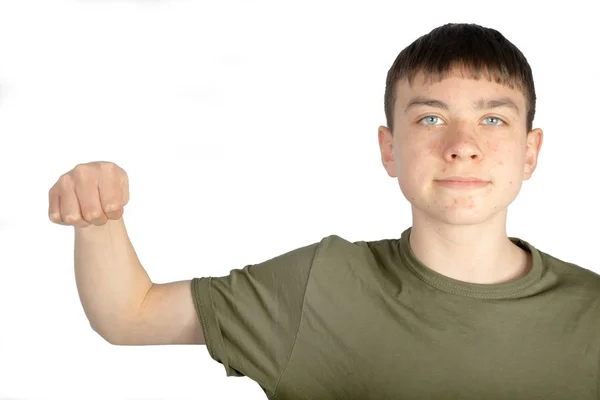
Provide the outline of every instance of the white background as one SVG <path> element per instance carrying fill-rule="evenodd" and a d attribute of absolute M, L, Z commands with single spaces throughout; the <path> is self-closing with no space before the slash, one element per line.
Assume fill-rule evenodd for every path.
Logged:
<path fill-rule="evenodd" d="M 266 398 L 257 384 L 247 378 L 226 378 L 223 367 L 210 358 L 205 346 L 110 346 L 90 328 L 77 294 L 73 265 L 73 228 L 54 225 L 47 218 L 48 191 L 59 176 L 81 162 L 112 160 L 128 171 L 132 198 L 124 213 L 132 242 L 152 280 L 158 283 L 208 276 L 225 276 L 231 269 L 262 261 L 335 233 L 351 241 L 398 237 L 410 224 L 410 208 L 395 180 L 387 176 L 378 157 L 377 128 L 384 123 L 383 101 L 386 73 L 399 52 L 417 38 L 445 22 L 473 22 L 498 29 L 524 52 L 533 68 L 538 97 L 535 126 L 544 129 L 545 137 L 537 171 L 509 209 L 508 234 L 525 239 L 543 251 L 597 272 L 599 139 L 598 98 L 600 87 L 597 58 L 598 23 L 583 1 L 571 1 L 555 10 L 547 2 L 542 10 L 526 1 L 481 2 L 329 1 L 90 1 L 0 1 L 0 399 L 161 399 Z"/>

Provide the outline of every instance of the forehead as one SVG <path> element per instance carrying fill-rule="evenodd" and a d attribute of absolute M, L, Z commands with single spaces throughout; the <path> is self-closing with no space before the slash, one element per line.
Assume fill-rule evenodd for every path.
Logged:
<path fill-rule="evenodd" d="M 396 107 L 401 106 L 403 107 L 416 96 L 425 96 L 434 97 L 447 102 L 456 103 L 467 102 L 472 103 L 485 98 L 499 97 L 511 99 L 521 109 L 525 109 L 526 100 L 522 90 L 503 83 L 494 82 L 488 74 L 476 74 L 470 71 L 462 69 L 455 69 L 447 74 L 441 75 L 418 73 L 412 79 L 404 78 L 397 81 L 395 91 Z"/>

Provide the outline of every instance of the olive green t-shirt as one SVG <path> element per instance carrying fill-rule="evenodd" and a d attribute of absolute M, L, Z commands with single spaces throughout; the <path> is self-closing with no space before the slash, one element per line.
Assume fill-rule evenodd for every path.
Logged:
<path fill-rule="evenodd" d="M 466 400 L 599 399 L 600 325 L 600 275 L 543 253 L 521 239 L 510 237 L 511 241 L 532 254 L 533 266 L 527 275 L 517 280 L 500 284 L 473 284 L 452 279 L 429 269 L 418 260 L 410 248 L 408 227 L 398 239 L 350 242 L 336 235 L 325 237 L 320 242 L 294 250 L 264 262 L 231 271 L 228 276 L 192 279 L 191 290 L 210 356 L 224 366 L 227 376 L 246 376 L 258 383 L 268 398 L 280 400 L 295 399 L 457 399 Z"/>

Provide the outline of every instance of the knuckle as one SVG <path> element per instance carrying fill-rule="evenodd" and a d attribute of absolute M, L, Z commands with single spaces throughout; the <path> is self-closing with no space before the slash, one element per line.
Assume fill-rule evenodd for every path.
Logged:
<path fill-rule="evenodd" d="M 119 204 L 115 201 L 110 201 L 105 204 L 104 208 L 106 212 L 113 212 L 118 210 L 119 208 Z"/>
<path fill-rule="evenodd" d="M 85 164 L 80 164 L 74 168 L 71 172 L 72 176 L 80 180 L 84 180 L 86 176 L 88 176 L 90 172 L 90 166 Z"/>
<path fill-rule="evenodd" d="M 62 222 L 62 220 L 59 213 L 58 213 L 53 212 L 49 213 L 49 218 L 52 222 L 57 223 Z"/>
<path fill-rule="evenodd" d="M 54 188 L 55 188 L 55 190 L 59 191 L 63 188 L 71 186 L 73 181 L 70 172 L 64 174 L 60 176 L 57 183 Z"/>
<path fill-rule="evenodd" d="M 77 164 L 70 172 L 76 172 L 88 169 L 89 168 L 89 164 L 83 163 L 79 163 L 81 164 Z"/>
<path fill-rule="evenodd" d="M 75 190 L 76 186 L 74 181 L 72 179 L 66 178 L 65 179 L 61 181 L 57 188 L 56 195 L 61 198 L 68 197 L 74 194 L 75 194 Z"/>
<path fill-rule="evenodd" d="M 81 221 L 81 219 L 78 215 L 72 214 L 68 214 L 63 217 L 63 221 L 68 224 L 70 225 L 75 224 Z"/>
<path fill-rule="evenodd" d="M 116 171 L 118 171 L 119 167 L 113 162 L 103 162 L 99 164 L 101 170 L 105 172 L 112 173 L 113 173 Z"/>
<path fill-rule="evenodd" d="M 83 214 L 83 218 L 87 221 L 99 220 L 101 218 L 102 214 L 103 213 L 99 210 L 95 209 L 93 210 L 85 211 Z"/>
<path fill-rule="evenodd" d="M 114 163 L 110 162 L 111 163 L 106 163 L 101 165 L 101 169 L 103 176 L 111 177 L 109 179 L 113 180 L 117 183 L 127 181 L 127 175 L 125 171 L 121 167 Z"/>

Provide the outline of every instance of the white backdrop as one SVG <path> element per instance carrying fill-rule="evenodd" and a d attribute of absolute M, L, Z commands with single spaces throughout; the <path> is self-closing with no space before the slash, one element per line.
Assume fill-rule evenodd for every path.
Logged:
<path fill-rule="evenodd" d="M 598 157 L 600 125 L 596 118 L 600 88 L 596 48 L 598 23 L 583 1 L 570 1 L 555 11 L 546 3 L 543 12 L 527 1 L 504 1 L 492 7 L 480 2 L 452 2 L 348 1 L 97 1 L 1 0 L 0 15 L 0 399 L 265 399 L 259 386 L 247 378 L 226 378 L 223 367 L 210 358 L 205 346 L 160 346 L 122 347 L 109 345 L 90 328 L 77 294 L 73 264 L 73 228 L 54 225 L 47 218 L 48 191 L 59 176 L 81 162 L 113 160 L 129 173 L 131 197 L 124 216 L 133 244 L 152 280 L 158 283 L 208 276 L 224 276 L 232 269 L 262 261 L 335 233 L 351 241 L 397 237 L 410 223 L 410 208 L 395 180 L 387 176 L 378 157 L 377 127 L 384 123 L 383 100 L 386 73 L 399 52 L 418 37 L 447 22 L 473 22 L 498 29 L 524 52 L 533 67 L 539 100 L 535 126 L 544 129 L 545 137 L 537 171 L 509 210 L 508 234 L 527 240 L 544 252 L 598 272 Z"/>

